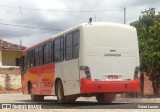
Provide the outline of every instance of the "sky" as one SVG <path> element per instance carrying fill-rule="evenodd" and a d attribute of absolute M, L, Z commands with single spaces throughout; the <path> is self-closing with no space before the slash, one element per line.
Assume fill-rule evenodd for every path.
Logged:
<path fill-rule="evenodd" d="M 20 44 L 20 40 L 22 41 L 22 45 L 27 47 L 50 37 L 58 33 L 81 23 L 87 22 L 91 16 L 94 22 L 111 22 L 124 23 L 124 7 L 126 7 L 126 24 L 138 20 L 142 10 L 143 11 L 150 8 L 155 8 L 157 12 L 160 12 L 160 0 L 0 0 L 0 39 L 17 44 Z"/>

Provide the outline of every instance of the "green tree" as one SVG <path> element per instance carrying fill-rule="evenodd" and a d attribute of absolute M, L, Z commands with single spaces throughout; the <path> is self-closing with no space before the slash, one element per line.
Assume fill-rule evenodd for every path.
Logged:
<path fill-rule="evenodd" d="M 149 77 L 152 82 L 153 90 L 154 90 L 154 94 L 158 94 L 158 89 L 160 86 L 160 14 L 156 15 L 155 9 L 153 8 L 148 9 L 150 10 L 144 10 L 146 11 L 142 12 L 141 16 L 139 17 L 139 21 L 137 21 L 130 24 L 136 27 L 138 35 L 140 55 L 141 72 L 142 71 L 146 71 L 149 76 Z"/>

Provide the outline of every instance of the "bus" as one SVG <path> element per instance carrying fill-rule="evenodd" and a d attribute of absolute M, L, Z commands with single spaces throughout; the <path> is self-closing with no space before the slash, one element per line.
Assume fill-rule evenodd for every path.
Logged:
<path fill-rule="evenodd" d="M 95 96 L 98 102 L 108 102 L 110 103 L 116 99 L 116 94 L 132 92 L 137 92 L 140 88 L 140 74 L 139 55 L 138 40 L 136 30 L 135 28 L 131 26 L 118 23 L 102 22 L 93 22 L 91 23 L 83 23 L 67 30 L 57 34 L 43 41 L 25 49 L 22 54 L 20 66 L 21 70 L 22 90 L 23 94 L 30 94 L 32 100 L 40 101 L 44 99 L 44 96 L 57 96 L 57 102 L 62 103 L 74 102 L 78 97 Z"/>

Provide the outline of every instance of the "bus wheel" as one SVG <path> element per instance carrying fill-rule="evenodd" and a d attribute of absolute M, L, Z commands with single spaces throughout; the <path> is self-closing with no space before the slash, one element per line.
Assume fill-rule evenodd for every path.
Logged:
<path fill-rule="evenodd" d="M 34 95 L 32 85 L 30 88 L 30 92 L 31 100 L 36 101 L 43 101 L 44 100 L 44 96 L 42 95 Z"/>
<path fill-rule="evenodd" d="M 64 95 L 62 82 L 59 80 L 58 81 L 56 84 L 56 94 L 58 102 L 59 103 L 64 103 L 65 99 L 64 101 Z"/>
<path fill-rule="evenodd" d="M 58 102 L 59 103 L 70 103 L 74 102 L 77 98 L 77 95 L 74 95 L 64 96 L 64 92 L 62 82 L 59 80 L 56 84 L 56 94 Z"/>
<path fill-rule="evenodd" d="M 116 96 L 116 94 L 114 93 L 98 93 L 97 95 L 96 93 L 96 98 L 98 102 L 103 103 L 110 103 L 115 100 Z"/>
<path fill-rule="evenodd" d="M 104 94 L 103 93 L 99 93 L 95 95 L 97 101 L 100 102 L 104 102 Z"/>

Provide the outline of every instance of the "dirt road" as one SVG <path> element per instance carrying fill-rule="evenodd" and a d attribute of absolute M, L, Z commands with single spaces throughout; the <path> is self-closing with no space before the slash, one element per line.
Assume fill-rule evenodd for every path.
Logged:
<path fill-rule="evenodd" d="M 89 111 L 97 112 L 101 111 L 102 112 L 107 111 L 118 112 L 116 111 L 126 112 L 130 111 L 135 112 L 134 108 L 135 108 L 137 112 L 139 106 L 140 110 L 138 111 L 142 112 L 143 111 L 147 109 L 150 112 L 150 110 L 148 107 L 145 109 L 145 106 L 148 105 L 153 107 L 153 106 L 155 107 L 153 110 L 154 112 L 158 112 L 160 108 L 160 98 L 149 98 L 151 99 L 143 98 L 119 98 L 111 104 L 100 104 L 96 102 L 95 97 L 87 98 L 85 98 L 81 97 L 77 99 L 76 103 L 72 104 L 58 104 L 56 99 L 57 98 L 52 96 L 46 97 L 45 96 L 45 100 L 42 102 L 34 102 L 30 100 L 30 96 L 29 95 L 25 95 L 18 93 L 20 94 L 0 94 L 0 103 L 7 104 L 23 105 L 27 104 L 36 105 L 41 105 L 43 109 L 37 110 L 40 112 L 45 111 L 44 109 L 47 109 L 47 111 L 53 111 L 48 109 L 54 109 L 54 111 L 58 112 L 64 111 L 67 112 L 72 112 L 76 111 L 80 112 Z M 122 111 L 118 109 L 126 109 Z M 16 110 L 17 111 L 15 112 L 20 111 L 20 109 Z M 6 112 L 10 111 L 5 109 Z M 156 110 L 156 105 L 158 107 Z M 28 110 L 24 110 L 22 111 L 26 111 Z M 3 111 L 5 110 L 3 109 L 2 109 Z"/>
<path fill-rule="evenodd" d="M 0 103 L 33 103 L 30 98 L 30 95 L 24 95 L 21 93 L 17 93 L 13 94 L 0 94 Z M 117 100 L 112 103 L 160 103 L 160 98 L 121 98 L 119 97 L 115 99 Z M 75 101 L 79 101 L 80 103 L 80 101 L 91 102 L 95 102 L 95 103 L 97 102 L 95 98 L 96 97 L 81 97 L 79 98 Z M 56 102 L 56 97 L 52 96 L 46 96 L 44 101 L 41 103 L 52 102 Z M 37 103 L 37 102 L 33 102 L 35 103 Z"/>

